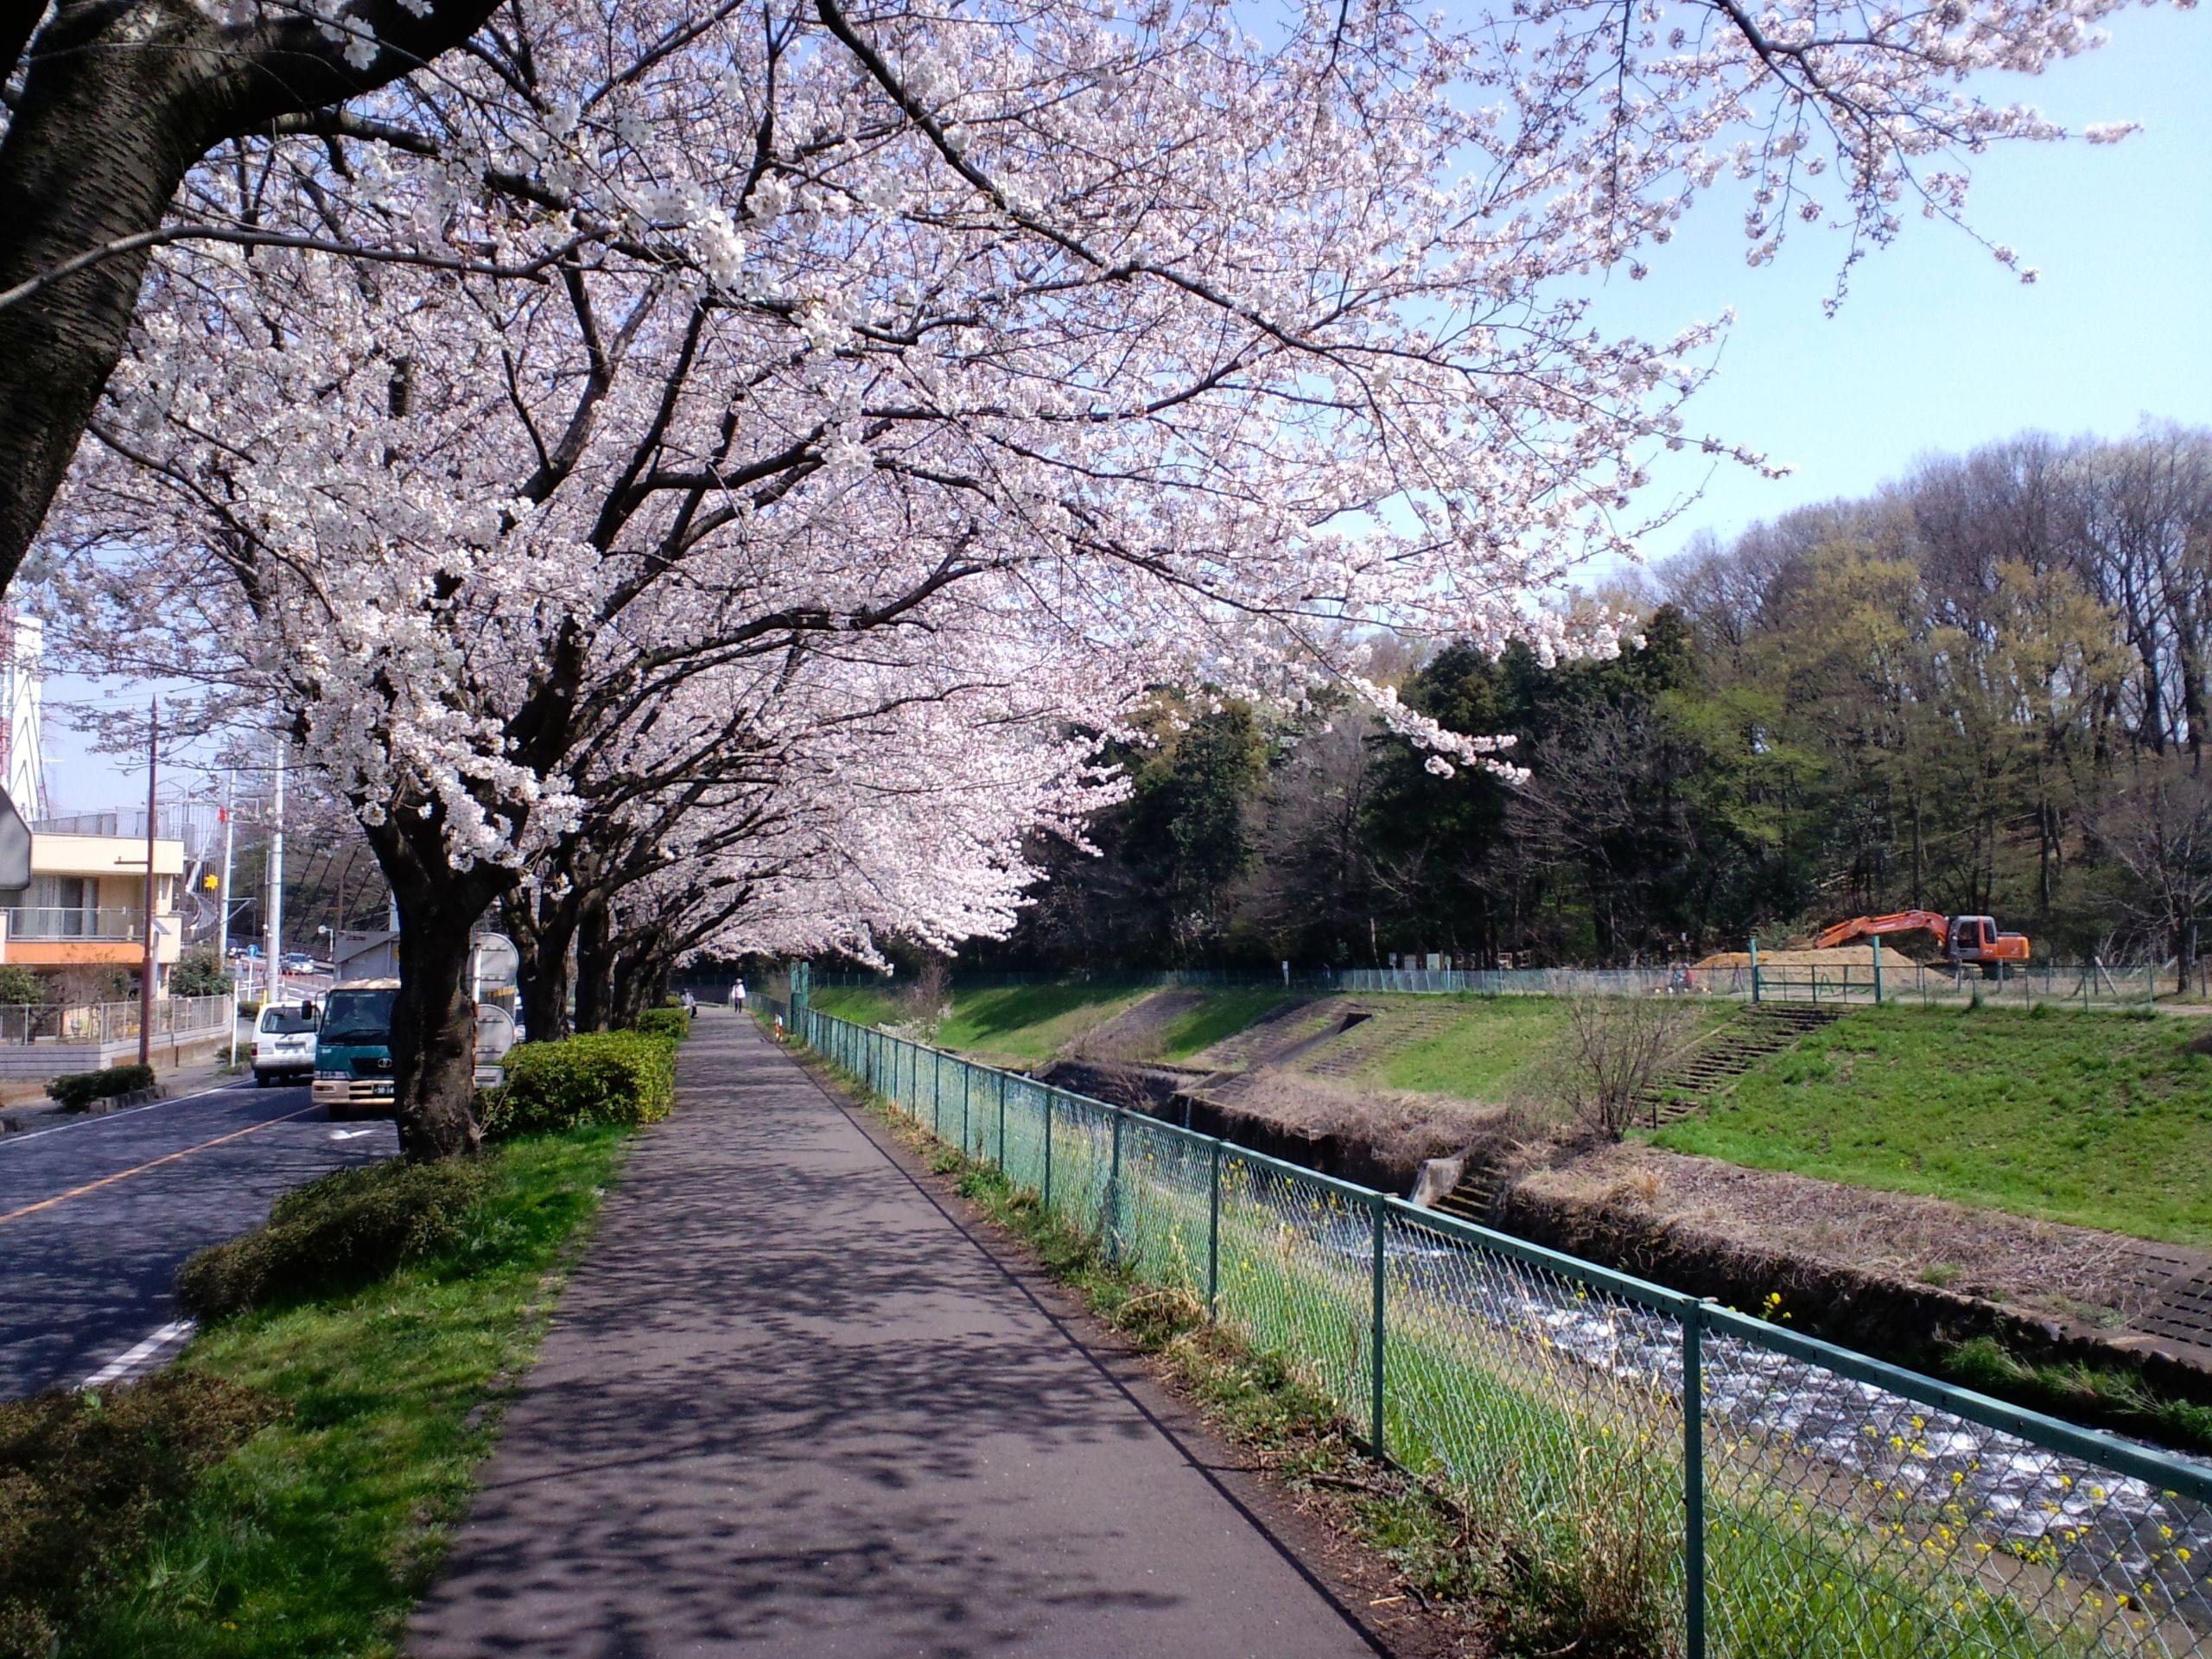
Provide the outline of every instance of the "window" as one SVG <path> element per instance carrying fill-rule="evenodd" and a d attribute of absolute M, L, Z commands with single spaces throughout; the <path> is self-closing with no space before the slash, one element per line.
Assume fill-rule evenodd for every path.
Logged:
<path fill-rule="evenodd" d="M 296 1007 L 266 1007 L 261 1015 L 257 1029 L 264 1034 L 296 1034 L 315 1032 L 317 1021 Z"/>

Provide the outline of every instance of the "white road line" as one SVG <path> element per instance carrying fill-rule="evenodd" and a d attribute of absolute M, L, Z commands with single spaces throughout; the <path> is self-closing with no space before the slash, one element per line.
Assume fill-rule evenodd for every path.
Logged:
<path fill-rule="evenodd" d="M 89 1128 L 145 1111 L 245 1086 L 240 1080 L 234 1079 L 217 1084 L 185 1094 L 113 1112 L 91 1115 L 52 1128 L 0 1136 L 0 1148 L 71 1129 Z"/>
<path fill-rule="evenodd" d="M 169 1350 L 181 1345 L 196 1330 L 196 1322 L 188 1319 L 167 1324 L 84 1380 L 79 1389 L 90 1389 L 130 1379 L 153 1369 Z"/>
<path fill-rule="evenodd" d="M 334 1141 L 343 1141 L 376 1134 L 375 1128 L 360 1128 L 349 1130 L 332 1130 L 328 1138 Z"/>

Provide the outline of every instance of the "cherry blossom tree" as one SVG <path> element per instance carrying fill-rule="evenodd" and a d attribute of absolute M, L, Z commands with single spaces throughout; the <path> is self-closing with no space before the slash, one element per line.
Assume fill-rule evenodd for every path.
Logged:
<path fill-rule="evenodd" d="M 142 276 L 155 247 L 207 238 L 243 245 L 346 245 L 330 226 L 269 222 L 257 199 L 219 212 L 179 185 L 202 160 L 253 171 L 272 136 L 293 133 L 434 160 L 472 193 L 486 185 L 558 228 L 523 247 L 432 218 L 426 235 L 370 237 L 363 255 L 541 276 L 566 237 L 614 246 L 644 227 L 621 184 L 666 183 L 691 195 L 706 240 L 751 223 L 836 133 L 855 156 L 925 149 L 926 168 L 963 178 L 1014 232 L 1122 281 L 1192 281 L 1252 322 L 1278 321 L 1287 346 L 1313 314 L 1294 305 L 1269 320 L 1240 278 L 1203 260 L 1214 238 L 1154 238 L 1096 195 L 1060 194 L 1069 141 L 1085 162 L 1231 187 L 1255 146 L 1310 137 L 1355 165 L 1312 179 L 1335 213 L 1360 211 L 1362 154 L 1452 159 L 1475 184 L 1459 201 L 1497 235 L 1496 264 L 1530 276 L 1630 261 L 1724 175 L 1751 186 L 1745 225 L 1753 260 L 1770 257 L 1790 220 L 1835 216 L 1860 244 L 1888 240 L 1910 207 L 1955 217 L 1967 186 L 1961 158 L 1999 139 L 2056 136 L 2032 111 L 1985 102 L 1966 82 L 1985 70 L 2031 73 L 2091 46 L 2120 0 L 1972 0 L 1916 10 L 1846 0 L 1606 4 L 1565 0 L 1468 8 L 1456 29 L 1396 3 L 1310 5 L 1267 21 L 1271 43 L 1255 46 L 1225 5 L 1152 0 L 1125 18 L 1112 1 L 978 8 L 948 16 L 888 3 L 855 12 L 842 0 L 781 9 L 682 0 L 545 9 L 513 0 L 11 0 L 0 11 L 0 587 L 13 579 L 125 341 Z M 792 82 L 843 79 L 838 126 L 762 131 L 760 175 L 668 165 L 693 129 L 777 115 Z M 1439 143 L 1408 124 L 1450 104 Z M 1511 279 L 1489 296 L 1508 312 L 1527 286 Z M 1241 111 L 1272 124 L 1239 133 L 1227 121 Z M 382 169 L 335 168 L 346 188 Z M 658 112 L 671 118 L 657 142 L 639 132 Z M 1415 245 L 1385 235 L 1380 255 Z M 730 84 L 711 102 L 705 76 Z"/>
<path fill-rule="evenodd" d="M 1505 763 L 1489 737 L 1441 730 L 1366 680 L 1353 640 L 1366 624 L 1554 651 L 1610 649 L 1605 618 L 1577 631 L 1533 600 L 1592 551 L 1632 550 L 1645 460 L 1683 443 L 1759 466 L 1751 451 L 1685 425 L 1717 324 L 1652 342 L 1592 327 L 1584 280 L 1640 261 L 1705 194 L 1741 190 L 1751 263 L 1769 259 L 1793 221 L 1840 226 L 1846 266 L 1915 212 L 1956 218 L 1969 154 L 1999 138 L 2059 136 L 2031 111 L 1986 103 L 1967 78 L 2080 51 L 2110 5 L 1993 0 L 1911 15 L 1821 3 L 1770 9 L 1522 4 L 1452 29 L 1389 3 L 1296 10 L 1258 39 L 1216 3 L 980 5 L 951 15 L 822 0 L 749 9 L 655 0 L 511 5 L 468 46 L 364 97 L 264 123 L 187 174 L 86 451 L 46 536 L 64 569 L 58 598 L 113 654 L 271 698 L 359 811 L 403 914 L 398 1101 L 411 1152 L 467 1143 L 465 933 L 489 905 L 521 890 L 643 912 L 684 860 L 767 859 L 725 927 L 754 938 L 765 899 L 846 857 L 835 836 L 764 852 L 753 830 L 847 810 L 864 766 L 931 761 L 999 816 L 900 903 L 936 927 L 999 925 L 1008 827 L 1073 817 L 1097 782 L 1051 733 L 1114 730 L 1149 687 L 1173 681 L 1268 702 L 1349 691 L 1449 768 Z M 881 884 L 930 831 L 909 812 L 850 871 Z M 854 938 L 893 911 L 846 898 L 823 924 Z M 1043 755 L 1046 781 L 997 798 L 984 782 Z M 880 724 L 906 706 L 942 711 L 927 734 Z M 194 560 L 189 602 L 146 603 Z M 321 22 L 381 64 L 352 13 Z M 649 852 L 592 874 L 631 835 Z"/>

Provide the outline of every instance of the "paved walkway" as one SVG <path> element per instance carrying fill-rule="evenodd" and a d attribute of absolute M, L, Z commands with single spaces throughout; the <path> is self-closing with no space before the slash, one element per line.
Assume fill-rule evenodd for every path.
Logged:
<path fill-rule="evenodd" d="M 910 1177 L 750 1026 L 716 1009 L 702 1017 L 680 1064 L 679 1110 L 639 1145 L 489 1464 L 470 1520 L 455 1532 L 443 1577 L 416 1617 L 409 1650 L 421 1656 L 791 1655 L 813 1659 L 1031 1656 L 1042 1659 L 1353 1659 L 1373 1650 L 1334 1604 Z"/>

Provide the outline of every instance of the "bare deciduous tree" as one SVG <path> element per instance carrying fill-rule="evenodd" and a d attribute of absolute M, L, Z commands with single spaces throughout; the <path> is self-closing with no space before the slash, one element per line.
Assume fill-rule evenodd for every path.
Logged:
<path fill-rule="evenodd" d="M 1569 1032 L 1560 1077 L 1563 1099 L 1581 1128 L 1610 1141 L 1618 1141 L 1632 1123 L 1640 1103 L 1656 1083 L 1668 1058 L 1686 1042 L 1695 1023 L 1694 1009 L 1684 1003 L 1659 997 L 1633 998 L 1592 995 L 1569 998 L 1566 1003 Z"/>
<path fill-rule="evenodd" d="M 2154 956 L 2170 946 L 2177 957 L 2177 990 L 2187 989 L 2190 935 L 2212 906 L 2212 781 L 2178 755 L 2163 762 L 2145 764 L 2137 780 L 2094 817 L 2091 830 L 2099 845 L 2126 876 L 2122 901 L 2146 938 Z"/>

